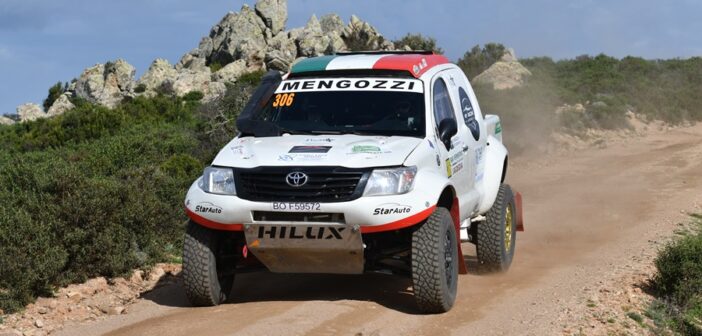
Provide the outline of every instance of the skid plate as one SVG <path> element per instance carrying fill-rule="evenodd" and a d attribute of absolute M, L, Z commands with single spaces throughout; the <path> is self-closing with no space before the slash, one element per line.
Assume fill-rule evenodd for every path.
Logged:
<path fill-rule="evenodd" d="M 363 242 L 359 228 L 341 224 L 299 224 L 291 225 L 269 224 L 246 224 L 244 230 L 248 248 L 271 272 L 282 273 L 318 273 L 359 274 L 363 273 L 364 264 L 363 251 Z"/>

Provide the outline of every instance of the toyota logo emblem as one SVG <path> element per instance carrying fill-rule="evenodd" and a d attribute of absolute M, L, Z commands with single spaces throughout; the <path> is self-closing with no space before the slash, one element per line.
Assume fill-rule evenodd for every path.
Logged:
<path fill-rule="evenodd" d="M 286 176 L 286 180 L 287 184 L 293 187 L 300 187 L 306 184 L 308 180 L 308 176 L 304 173 L 300 172 L 291 172 Z"/>

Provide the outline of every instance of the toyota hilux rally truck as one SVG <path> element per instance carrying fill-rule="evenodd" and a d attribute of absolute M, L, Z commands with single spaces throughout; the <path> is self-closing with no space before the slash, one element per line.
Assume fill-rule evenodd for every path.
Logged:
<path fill-rule="evenodd" d="M 482 271 L 505 271 L 510 267 L 515 251 L 516 231 L 523 229 L 520 195 L 504 183 L 508 160 L 499 117 L 482 114 L 472 87 L 463 72 L 443 56 L 424 52 L 363 52 L 308 58 L 294 64 L 289 73 L 268 72 L 237 119 L 238 135 L 222 149 L 189 190 L 184 203 L 189 220 L 184 243 L 183 270 L 186 293 L 193 306 L 214 306 L 228 299 L 236 273 L 259 269 L 282 273 L 322 273 L 355 274 L 378 272 L 410 276 L 418 308 L 425 313 L 447 312 L 456 299 L 458 274 L 467 272 L 460 242 L 476 243 L 478 266 Z"/>

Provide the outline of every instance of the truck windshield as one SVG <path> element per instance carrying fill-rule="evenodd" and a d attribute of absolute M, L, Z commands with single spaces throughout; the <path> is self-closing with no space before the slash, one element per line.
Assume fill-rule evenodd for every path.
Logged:
<path fill-rule="evenodd" d="M 284 80 L 267 103 L 252 114 L 251 119 L 273 124 L 280 129 L 281 133 L 302 134 L 356 134 L 371 135 L 425 137 L 425 114 L 423 90 L 421 81 L 413 79 L 373 78 L 357 78 L 351 79 L 335 78 L 331 79 Z"/>

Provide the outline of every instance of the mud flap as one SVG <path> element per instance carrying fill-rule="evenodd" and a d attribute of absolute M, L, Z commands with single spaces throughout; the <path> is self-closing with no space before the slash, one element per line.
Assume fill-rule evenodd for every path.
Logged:
<path fill-rule="evenodd" d="M 272 272 L 279 273 L 322 273 L 345 274 L 362 274 L 364 269 L 363 245 L 360 228 L 346 225 L 282 225 L 260 224 L 246 224 L 244 229 L 248 250 Z"/>
<path fill-rule="evenodd" d="M 456 231 L 457 243 L 457 250 L 458 258 L 459 274 L 468 274 L 467 268 L 463 254 L 462 249 L 460 237 L 460 216 L 458 198 L 454 198 L 453 204 L 450 212 L 454 225 Z"/>
<path fill-rule="evenodd" d="M 522 209 L 523 211 L 522 204 L 522 197 L 521 193 L 517 192 L 514 195 L 515 204 L 516 210 L 516 217 L 517 231 L 522 232 L 525 230 Z"/>

